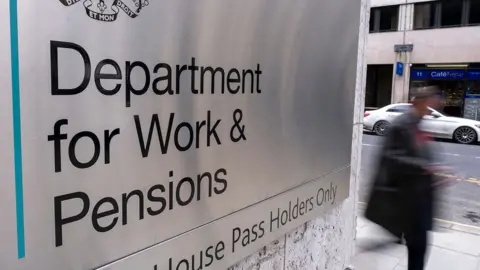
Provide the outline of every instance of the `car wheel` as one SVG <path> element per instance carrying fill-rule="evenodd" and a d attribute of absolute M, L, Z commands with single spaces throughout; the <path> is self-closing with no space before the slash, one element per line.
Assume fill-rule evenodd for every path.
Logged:
<path fill-rule="evenodd" d="M 383 136 L 384 136 L 387 134 L 390 124 L 389 122 L 382 120 L 380 121 L 378 121 L 374 126 L 373 131 L 374 131 L 376 135 Z"/>
<path fill-rule="evenodd" d="M 463 144 L 471 144 L 475 142 L 477 138 L 477 134 L 475 130 L 469 127 L 464 126 L 459 128 L 454 132 L 453 137 L 456 142 Z"/>

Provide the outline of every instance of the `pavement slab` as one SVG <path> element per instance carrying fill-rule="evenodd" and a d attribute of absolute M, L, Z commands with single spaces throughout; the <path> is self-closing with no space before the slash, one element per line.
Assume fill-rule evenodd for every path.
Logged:
<path fill-rule="evenodd" d="M 471 234 L 454 231 L 449 232 L 433 233 L 433 239 L 432 244 L 433 246 L 449 250 L 451 250 L 468 255 L 479 257 L 480 255 L 480 236 Z"/>
<path fill-rule="evenodd" d="M 429 254 L 426 270 L 480 270 L 480 235 L 454 230 L 448 230 L 443 228 L 441 232 L 435 232 L 431 233 L 430 253 Z M 374 270 L 378 269 L 385 270 L 406 270 L 408 262 L 405 246 L 393 244 L 387 248 L 382 249 L 374 252 L 363 252 L 362 249 L 372 243 L 384 241 L 388 239 L 388 235 L 380 228 L 359 216 L 358 221 L 356 247 L 357 254 L 352 262 L 356 270 Z"/>
<path fill-rule="evenodd" d="M 478 257 L 471 256 L 445 249 L 432 246 L 429 251 L 427 266 L 425 270 L 477 270 L 478 263 L 479 261 Z M 406 257 L 399 262 L 399 266 L 407 267 L 408 261 Z"/>
<path fill-rule="evenodd" d="M 393 257 L 386 255 L 375 253 L 362 253 L 355 257 L 353 264 L 356 270 L 387 270 L 394 269 L 400 263 L 401 259 Z"/>

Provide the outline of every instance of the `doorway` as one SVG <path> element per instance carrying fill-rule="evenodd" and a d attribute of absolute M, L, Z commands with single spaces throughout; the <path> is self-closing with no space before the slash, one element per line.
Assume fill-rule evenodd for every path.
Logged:
<path fill-rule="evenodd" d="M 368 65 L 367 68 L 366 89 L 365 100 L 365 108 L 371 109 L 378 108 L 391 104 L 392 91 L 393 69 L 393 65 Z"/>

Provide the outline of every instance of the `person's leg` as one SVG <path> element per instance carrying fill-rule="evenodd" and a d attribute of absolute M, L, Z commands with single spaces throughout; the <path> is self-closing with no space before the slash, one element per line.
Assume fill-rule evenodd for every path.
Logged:
<path fill-rule="evenodd" d="M 410 233 L 405 235 L 406 242 L 408 251 L 408 270 L 424 270 L 425 263 L 428 245 L 428 234 L 427 230 L 418 229 Z"/>

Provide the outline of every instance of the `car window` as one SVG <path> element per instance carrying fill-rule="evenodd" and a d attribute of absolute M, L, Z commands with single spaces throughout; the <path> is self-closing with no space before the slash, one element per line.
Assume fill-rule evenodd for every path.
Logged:
<path fill-rule="evenodd" d="M 387 110 L 387 112 L 396 112 L 403 113 L 409 110 L 410 109 L 410 105 L 396 105 L 398 106 L 394 106 Z"/>
<path fill-rule="evenodd" d="M 443 111 L 437 111 L 436 113 L 440 115 L 441 116 L 447 116 L 447 117 L 451 115 L 449 115 L 442 110 Z"/>
<path fill-rule="evenodd" d="M 433 110 L 429 108 L 430 112 L 430 115 L 435 116 L 441 117 L 441 116 L 445 114 L 443 112 L 441 113 L 437 111 Z"/>

